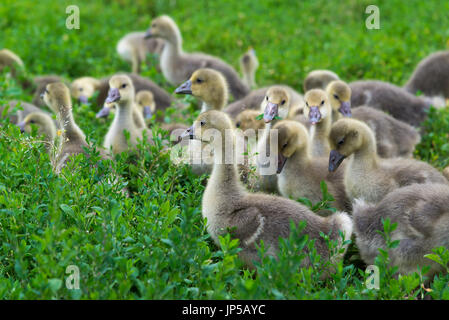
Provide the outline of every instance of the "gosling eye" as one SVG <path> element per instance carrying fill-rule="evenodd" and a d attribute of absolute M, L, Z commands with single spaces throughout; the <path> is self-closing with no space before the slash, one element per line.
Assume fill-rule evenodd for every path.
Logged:
<path fill-rule="evenodd" d="M 237 122 L 236 125 L 237 128 L 240 128 L 241 124 L 240 122 Z"/>
<path fill-rule="evenodd" d="M 79 88 L 79 91 L 82 92 L 83 90 L 83 88 Z"/>
<path fill-rule="evenodd" d="M 288 143 L 285 143 L 282 147 L 282 149 L 285 149 L 287 147 Z"/>
<path fill-rule="evenodd" d="M 121 88 L 126 88 L 127 84 L 123 84 L 122 83 Z"/>
<path fill-rule="evenodd" d="M 309 105 L 307 101 L 305 102 L 307 103 L 305 103 L 308 108 L 309 106 Z"/>
<path fill-rule="evenodd" d="M 333 95 L 335 99 L 339 100 L 339 96 L 335 94 Z"/>
<path fill-rule="evenodd" d="M 202 79 L 198 78 L 197 78 L 196 82 L 198 83 L 202 83 L 204 81 Z"/>
<path fill-rule="evenodd" d="M 34 120 L 30 120 L 29 123 L 34 124 L 36 122 Z"/>
<path fill-rule="evenodd" d="M 266 96 L 266 101 L 268 101 L 268 96 Z"/>
<path fill-rule="evenodd" d="M 281 103 L 281 105 L 284 105 L 286 101 L 284 100 L 282 100 Z"/>
<path fill-rule="evenodd" d="M 205 125 L 205 121 L 201 120 L 203 121 L 200 121 L 200 125 L 203 126 Z"/>
<path fill-rule="evenodd" d="M 339 140 L 337 144 L 340 146 L 343 145 L 344 141 L 344 139 L 340 139 L 342 140 Z"/>
<path fill-rule="evenodd" d="M 324 105 L 324 100 L 322 100 L 321 103 L 321 105 Z"/>

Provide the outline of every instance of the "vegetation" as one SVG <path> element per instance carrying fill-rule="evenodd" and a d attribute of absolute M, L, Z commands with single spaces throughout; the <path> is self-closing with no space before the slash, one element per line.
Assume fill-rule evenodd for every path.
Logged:
<path fill-rule="evenodd" d="M 263 243 L 260 249 L 262 261 L 255 272 L 243 268 L 238 258 L 238 241 L 226 235 L 218 248 L 210 238 L 201 215 L 201 199 L 207 177 L 195 177 L 187 167 L 173 165 L 168 154 L 161 152 L 161 145 L 139 147 L 140 158 L 124 154 L 109 166 L 91 166 L 98 157 L 93 149 L 89 160 L 81 155 L 57 177 L 52 171 L 50 160 L 36 134 L 25 136 L 5 119 L 0 119 L 0 299 L 316 299 L 421 299 L 427 296 L 438 299 L 449 299 L 449 275 L 437 275 L 428 286 L 419 273 L 398 277 L 395 269 L 388 266 L 388 250 L 380 250 L 377 264 L 380 271 L 380 289 L 370 289 L 364 284 L 369 277 L 353 243 L 344 261 L 334 266 L 336 272 L 329 280 L 322 280 L 321 275 L 327 267 L 315 254 L 312 242 L 300 233 L 302 226 L 294 227 L 289 239 L 282 240 L 278 262 L 264 255 Z M 305 74 L 314 69 L 330 68 L 346 80 L 375 78 L 403 85 L 418 61 L 433 51 L 448 48 L 449 27 L 445 25 L 449 2 L 412 0 L 408 1 L 379 1 L 381 30 L 365 29 L 365 8 L 371 1 L 276 1 L 272 0 L 208 1 L 150 1 L 146 0 L 92 1 L 25 1 L 3 0 L 0 4 L 0 47 L 8 48 L 19 54 L 27 67 L 26 76 L 45 74 L 63 75 L 68 81 L 80 76 L 102 77 L 131 67 L 118 58 L 115 49 L 118 39 L 127 32 L 147 29 L 152 16 L 170 14 L 180 24 L 186 51 L 201 51 L 220 56 L 238 68 L 238 58 L 250 45 L 256 49 L 261 66 L 257 74 L 257 84 L 286 83 L 301 91 Z M 416 152 L 416 156 L 442 168 L 449 164 L 449 112 L 430 110 L 422 141 Z M 96 119 L 92 106 L 74 104 L 75 119 L 94 145 L 101 145 L 110 120 Z M 31 93 L 22 90 L 16 82 L 2 74 L 0 78 L 0 104 L 12 99 L 31 101 Z M 67 6 L 73 4 L 80 7 L 80 30 L 69 30 L 65 27 Z M 80 269 L 80 289 L 66 289 L 66 281 L 70 274 L 65 271 L 72 264 Z M 174 91 L 154 68 L 146 67 L 142 73 L 169 91 Z M 449 254 L 446 248 L 438 248 L 428 257 L 448 267 Z M 173 109 L 166 114 L 167 123 L 179 118 L 189 124 L 195 117 L 195 113 L 180 115 Z M 301 199 L 316 210 L 330 207 L 332 198 L 323 184 L 326 202 L 317 204 Z M 387 237 L 396 226 L 385 220 L 383 233 L 390 249 L 398 244 Z M 315 262 L 311 268 L 300 268 L 306 253 Z M 128 187 L 133 196 L 126 198 L 119 190 Z M 113 171 L 128 178 L 115 181 Z M 191 99 L 185 98 L 192 111 L 195 107 Z"/>

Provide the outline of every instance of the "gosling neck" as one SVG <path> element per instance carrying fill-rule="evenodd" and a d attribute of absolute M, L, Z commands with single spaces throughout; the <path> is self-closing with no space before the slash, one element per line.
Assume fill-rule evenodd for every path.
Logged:
<path fill-rule="evenodd" d="M 222 140 L 213 145 L 214 159 L 214 163 L 213 168 L 209 182 L 208 187 L 210 186 L 216 190 L 226 191 L 228 193 L 241 193 L 243 190 L 239 182 L 235 160 L 235 137 L 231 129 L 227 129 L 225 134 L 222 134 Z"/>
<path fill-rule="evenodd" d="M 338 110 L 334 110 L 333 108 L 332 113 L 332 123 L 334 123 L 342 118 L 343 118 L 343 116 Z"/>
<path fill-rule="evenodd" d="M 362 166 L 365 170 L 369 170 L 374 169 L 378 166 L 379 160 L 376 149 L 376 145 L 374 141 L 373 137 L 367 137 L 365 136 L 363 140 L 362 146 L 356 151 L 354 153 L 353 161 L 353 165 Z"/>
<path fill-rule="evenodd" d="M 81 129 L 78 127 L 74 120 L 72 112 L 72 108 L 69 104 L 69 106 L 59 106 L 59 118 L 60 128 L 63 128 L 62 133 L 63 141 L 84 140 L 85 136 Z"/>
<path fill-rule="evenodd" d="M 129 101 L 119 101 L 116 105 L 118 122 L 122 125 L 128 128 L 130 128 L 134 126 L 133 119 L 133 106 L 131 102 Z"/>

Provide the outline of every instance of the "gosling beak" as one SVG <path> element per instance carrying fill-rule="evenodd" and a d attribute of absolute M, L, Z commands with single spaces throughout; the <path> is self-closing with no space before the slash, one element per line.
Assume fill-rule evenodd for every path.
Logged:
<path fill-rule="evenodd" d="M 40 95 L 40 97 L 43 101 L 44 98 L 44 94 L 46 93 L 42 92 Z"/>
<path fill-rule="evenodd" d="M 25 125 L 26 125 L 24 121 L 21 122 L 17 124 L 20 129 L 21 133 L 24 133 L 25 131 Z"/>
<path fill-rule="evenodd" d="M 152 113 L 151 108 L 150 106 L 144 106 L 143 110 L 143 114 L 145 119 L 150 119 L 152 117 Z"/>
<path fill-rule="evenodd" d="M 266 107 L 264 111 L 263 120 L 264 118 L 265 123 L 269 123 L 270 122 L 277 116 L 278 116 L 278 104 L 273 104 L 275 103 L 268 102 Z"/>
<path fill-rule="evenodd" d="M 180 135 L 180 139 L 184 139 L 185 137 L 189 137 L 190 140 L 192 140 L 196 137 L 194 137 L 194 133 L 193 124 L 192 126 L 188 128 L 185 132 Z"/>
<path fill-rule="evenodd" d="M 80 95 L 78 99 L 80 103 L 85 104 L 89 103 L 88 102 L 88 98 L 86 96 L 82 95 Z"/>
<path fill-rule="evenodd" d="M 112 103 L 120 100 L 121 96 L 118 88 L 110 88 L 108 92 L 108 95 L 105 101 L 107 103 Z"/>
<path fill-rule="evenodd" d="M 182 84 L 177 88 L 176 87 L 175 93 L 178 94 L 192 94 L 191 88 L 191 84 L 192 84 L 190 80 L 188 80 Z"/>
<path fill-rule="evenodd" d="M 149 28 L 146 32 L 144 36 L 144 39 L 147 39 L 152 37 L 153 35 L 152 36 L 151 28 Z"/>
<path fill-rule="evenodd" d="M 109 116 L 110 112 L 110 108 L 105 106 L 96 114 L 96 118 L 107 118 Z"/>
<path fill-rule="evenodd" d="M 329 172 L 334 172 L 340 165 L 345 158 L 345 156 L 341 154 L 336 150 L 331 150 L 329 158 L 329 166 L 328 168 Z"/>
<path fill-rule="evenodd" d="M 278 154 L 278 161 L 277 174 L 279 174 L 281 173 L 286 162 L 288 158 L 284 156 L 280 151 Z"/>
<path fill-rule="evenodd" d="M 309 121 L 313 126 L 321 120 L 321 114 L 319 108 L 320 107 L 315 106 L 314 107 L 310 107 L 309 117 Z"/>
<path fill-rule="evenodd" d="M 352 116 L 351 109 L 351 105 L 350 101 L 344 101 L 343 103 L 342 101 L 340 108 L 337 110 L 346 117 L 350 117 Z"/>

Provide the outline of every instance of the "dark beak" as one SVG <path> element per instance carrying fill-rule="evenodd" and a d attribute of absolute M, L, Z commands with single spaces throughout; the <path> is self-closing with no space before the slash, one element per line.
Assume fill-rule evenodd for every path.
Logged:
<path fill-rule="evenodd" d="M 186 137 L 190 137 L 188 138 L 192 140 L 194 139 L 194 133 L 193 124 L 192 126 L 188 128 L 185 132 L 180 135 L 180 139 L 182 139 Z"/>
<path fill-rule="evenodd" d="M 88 102 L 88 98 L 86 96 L 82 95 L 80 95 L 78 99 L 80 103 L 85 104 L 89 103 Z"/>
<path fill-rule="evenodd" d="M 108 107 L 104 107 L 96 114 L 96 118 L 107 118 L 109 116 L 110 112 L 110 108 Z"/>
<path fill-rule="evenodd" d="M 21 122 L 17 124 L 20 129 L 21 133 L 24 133 L 25 131 L 25 125 L 26 125 L 24 121 Z"/>
<path fill-rule="evenodd" d="M 275 103 L 268 102 L 266 107 L 264 111 L 263 120 L 264 118 L 265 123 L 269 123 L 270 122 L 277 116 L 278 116 L 278 104 L 273 104 Z"/>
<path fill-rule="evenodd" d="M 319 108 L 320 107 L 310 107 L 309 118 L 309 122 L 314 125 L 314 124 L 318 123 L 321 119 L 321 114 Z"/>
<path fill-rule="evenodd" d="M 284 156 L 283 156 L 281 152 L 279 152 L 278 155 L 278 161 L 277 174 L 279 174 L 281 173 L 286 162 L 288 158 Z"/>
<path fill-rule="evenodd" d="M 150 119 L 152 117 L 152 113 L 151 108 L 150 106 L 145 106 L 143 109 L 143 114 L 145 119 Z"/>
<path fill-rule="evenodd" d="M 120 100 L 121 96 L 118 88 L 112 88 L 108 90 L 108 95 L 105 101 L 107 103 L 112 103 Z"/>
<path fill-rule="evenodd" d="M 329 172 L 334 172 L 340 165 L 345 158 L 345 156 L 341 154 L 336 150 L 331 150 L 329 158 L 329 166 L 328 168 Z"/>
<path fill-rule="evenodd" d="M 144 36 L 144 39 L 147 39 L 152 37 L 153 35 L 152 36 L 151 28 L 149 28 L 146 32 Z"/>
<path fill-rule="evenodd" d="M 175 91 L 176 94 L 192 94 L 191 87 L 191 82 L 192 81 L 188 80 L 187 81 L 180 85 Z"/>
<path fill-rule="evenodd" d="M 346 102 L 342 102 L 340 108 L 338 110 L 342 115 L 346 117 L 350 117 L 352 116 L 351 109 L 351 105 L 350 101 L 344 101 Z"/>

